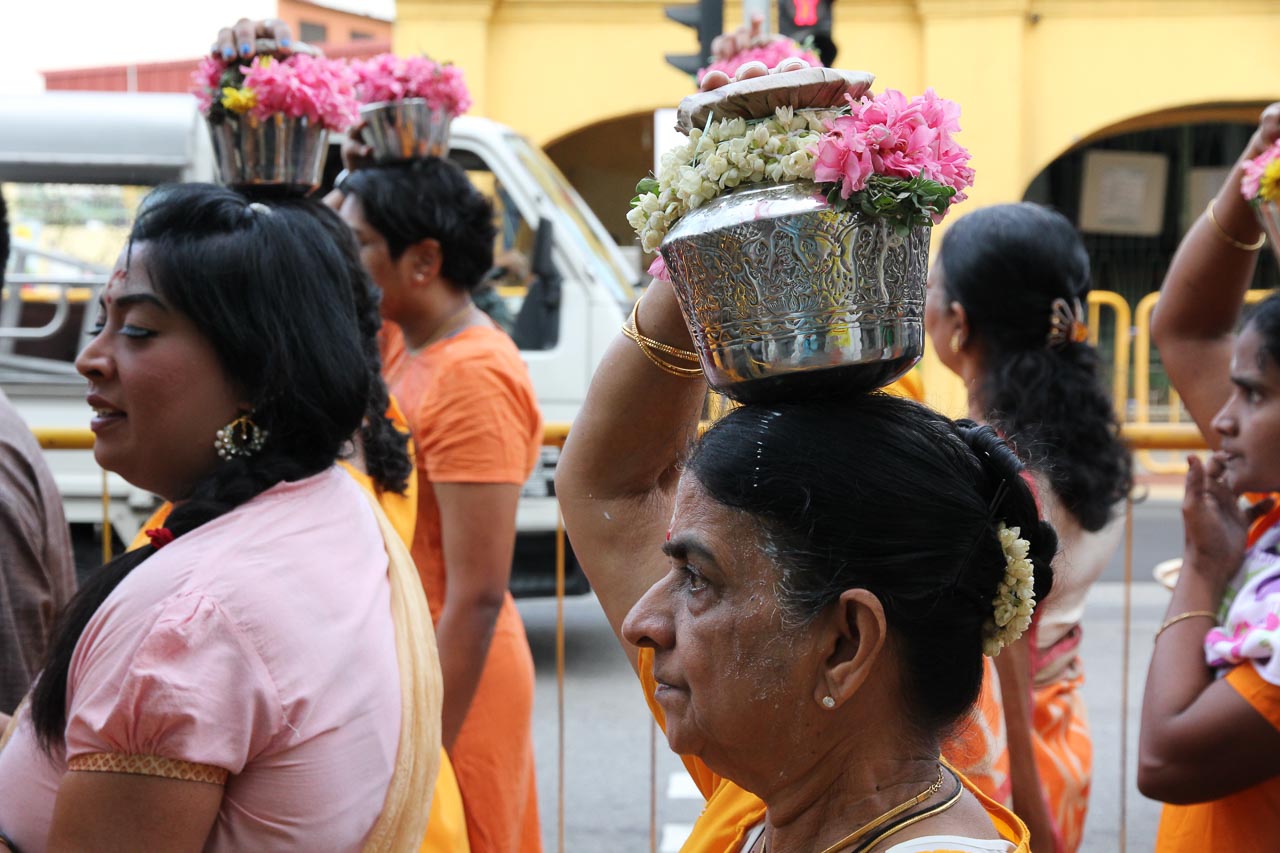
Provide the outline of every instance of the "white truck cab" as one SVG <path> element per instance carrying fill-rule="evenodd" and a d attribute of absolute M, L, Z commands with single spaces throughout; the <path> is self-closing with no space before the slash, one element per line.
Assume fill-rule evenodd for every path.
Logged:
<path fill-rule="evenodd" d="M 0 385 L 32 427 L 84 428 L 88 420 L 84 381 L 74 370 L 73 359 L 94 319 L 97 291 L 125 237 L 137 202 L 149 187 L 166 182 L 215 180 L 209 137 L 192 97 L 186 95 L 58 92 L 0 99 L 0 186 L 8 203 L 13 246 L 0 312 Z M 498 257 L 522 254 L 532 275 L 499 288 L 514 318 L 512 334 L 528 366 L 545 421 L 571 422 L 584 398 L 592 372 L 631 307 L 636 275 L 598 220 L 546 156 L 511 129 L 487 119 L 463 116 L 453 123 L 450 155 L 492 200 L 498 217 Z M 104 477 L 89 451 L 60 450 L 47 453 L 79 546 L 90 562 L 94 526 L 102 522 L 104 480 L 111 497 L 110 520 L 122 542 L 131 541 L 157 500 L 113 475 Z M 548 447 L 521 497 L 512 588 L 518 594 L 540 594 L 553 590 L 556 513 L 553 476 L 558 450 Z M 569 590 L 585 591 L 585 582 L 571 564 Z M 338 170 L 336 144 L 330 152 L 329 178 Z"/>

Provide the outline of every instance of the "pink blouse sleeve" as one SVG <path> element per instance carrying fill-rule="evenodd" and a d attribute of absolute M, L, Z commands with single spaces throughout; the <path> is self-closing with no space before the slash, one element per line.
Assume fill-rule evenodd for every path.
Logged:
<path fill-rule="evenodd" d="M 224 769 L 234 775 L 267 747 L 284 726 L 283 710 L 270 674 L 249 639 L 211 596 L 186 592 L 158 604 L 150 628 L 133 637 L 90 644 L 83 657 L 79 649 L 71 667 L 66 745 L 68 762 L 75 770 L 77 757 L 108 755 L 141 756 Z"/>

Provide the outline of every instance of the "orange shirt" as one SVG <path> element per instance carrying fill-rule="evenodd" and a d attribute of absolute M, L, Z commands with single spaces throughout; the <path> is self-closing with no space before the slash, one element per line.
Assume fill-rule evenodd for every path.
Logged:
<path fill-rule="evenodd" d="M 469 327 L 412 355 L 406 348 L 398 326 L 387 323 L 382 336 L 384 371 L 390 390 L 403 407 L 412 430 L 415 447 L 415 466 L 424 482 L 420 483 L 417 521 L 412 554 L 425 587 L 433 618 L 438 620 L 445 599 L 446 587 L 439 509 L 431 483 L 524 484 L 537 461 L 542 441 L 542 422 L 529 374 L 515 345 L 506 334 L 491 326 Z"/>
<path fill-rule="evenodd" d="M 1217 800 L 1189 805 L 1164 805 L 1156 842 L 1155 853 L 1180 853 L 1207 850 L 1225 850 L 1238 851 L 1271 849 L 1280 830 L 1280 775 Z M 1235 665 L 1224 678 L 1254 709 L 1276 728 L 1280 728 L 1280 687 L 1265 681 L 1250 662 Z M 1276 507 L 1255 522 L 1249 531 L 1248 543 L 1251 547 L 1262 533 L 1280 520 L 1280 501 Z M 1250 499 L 1259 500 L 1269 495 L 1249 495 Z"/>
<path fill-rule="evenodd" d="M 681 755 L 682 761 L 707 802 L 683 847 L 681 853 L 739 853 L 749 831 L 765 818 L 766 806 L 762 800 L 713 772 L 700 759 Z M 1028 829 L 1013 813 L 987 797 L 961 774 L 960 780 L 985 808 L 1001 838 L 1015 844 L 1015 853 L 1030 853 Z M 654 698 L 656 683 L 652 674 L 653 654 L 651 649 L 643 648 L 639 652 L 637 667 L 646 699 L 657 722 L 665 730 L 665 714 Z"/>
<path fill-rule="evenodd" d="M 1155 846 L 1156 853 L 1188 853 L 1204 851 L 1260 851 L 1274 849 L 1280 834 L 1280 775 L 1217 800 L 1184 806 L 1164 805 Z M 1280 729 L 1280 688 L 1263 680 L 1251 663 L 1245 662 L 1236 666 L 1225 676 L 1226 680 L 1251 706 L 1274 726 Z"/>

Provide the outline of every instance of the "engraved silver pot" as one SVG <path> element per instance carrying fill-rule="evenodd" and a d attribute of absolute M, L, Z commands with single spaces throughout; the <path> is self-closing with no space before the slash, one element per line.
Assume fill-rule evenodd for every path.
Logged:
<path fill-rule="evenodd" d="M 399 101 L 364 104 L 359 109 L 364 125 L 363 138 L 373 149 L 373 159 L 383 162 L 435 156 L 442 157 L 448 153 L 453 114 L 441 108 L 433 108 L 422 98 L 410 98 Z"/>
<path fill-rule="evenodd" d="M 741 186 L 680 218 L 660 247 L 709 383 L 719 391 L 742 402 L 760 402 L 868 390 L 889 384 L 913 366 L 924 350 L 923 310 L 931 228 L 918 225 L 903 237 L 881 218 L 834 211 L 813 182 Z"/>
<path fill-rule="evenodd" d="M 215 159 L 222 182 L 232 187 L 276 187 L 301 192 L 308 192 L 320 186 L 322 182 L 327 144 L 327 132 L 322 126 L 303 117 L 294 118 L 279 114 L 260 120 L 250 115 L 232 115 L 221 122 L 209 125 Z"/>

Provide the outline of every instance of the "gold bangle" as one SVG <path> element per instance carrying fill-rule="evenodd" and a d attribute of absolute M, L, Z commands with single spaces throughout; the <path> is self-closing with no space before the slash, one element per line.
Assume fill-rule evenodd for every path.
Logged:
<path fill-rule="evenodd" d="M 1266 236 L 1265 231 L 1252 244 L 1239 241 L 1232 237 L 1217 221 L 1214 210 L 1214 203 L 1215 199 L 1211 199 L 1206 209 L 1206 216 L 1223 241 L 1240 251 L 1252 252 L 1260 250 L 1265 244 Z"/>
<path fill-rule="evenodd" d="M 1217 613 L 1213 611 L 1203 610 L 1197 610 L 1183 613 L 1168 619 L 1164 622 L 1155 634 L 1155 640 L 1169 628 L 1180 622 L 1191 618 L 1200 617 L 1205 617 L 1210 618 L 1216 621 L 1218 617 Z"/>
<path fill-rule="evenodd" d="M 622 330 L 624 335 L 635 342 L 642 353 L 650 362 L 662 370 L 672 375 L 684 378 L 698 378 L 704 376 L 700 367 L 685 367 L 669 364 L 657 356 L 640 338 L 637 334 L 625 325 Z"/>
<path fill-rule="evenodd" d="M 683 350 L 660 342 L 645 336 L 639 331 L 637 317 L 639 300 L 636 301 L 629 319 L 622 329 L 638 344 L 642 343 L 650 348 L 682 360 L 699 363 L 698 355 L 694 351 Z"/>

